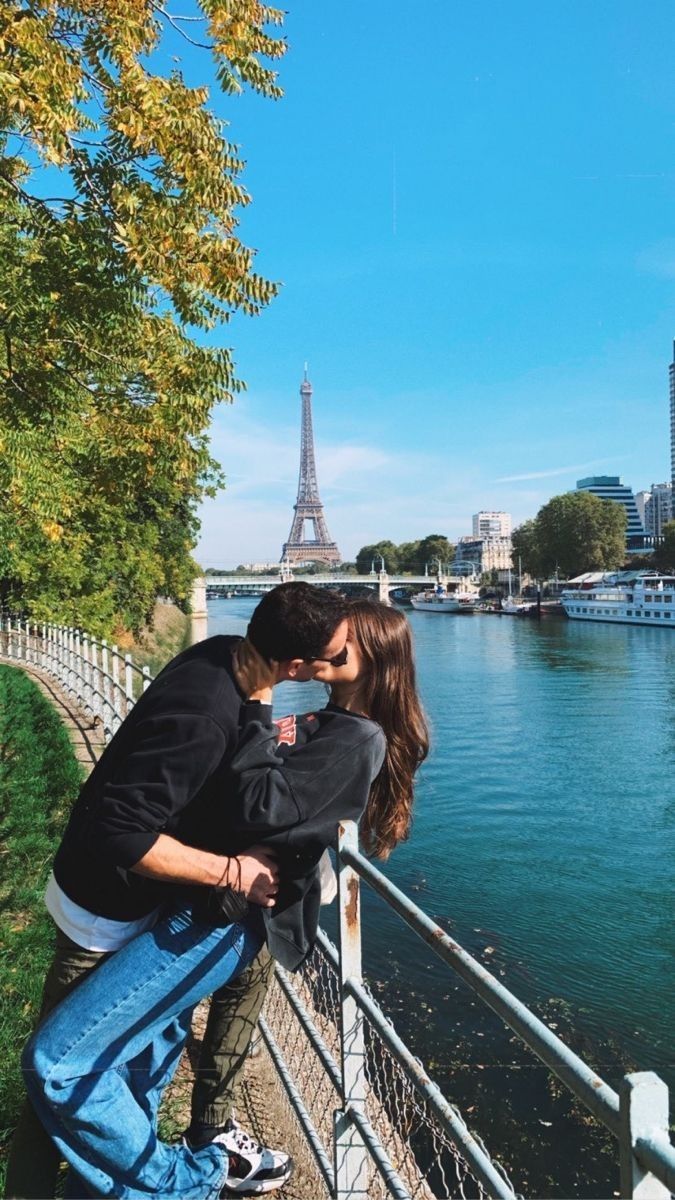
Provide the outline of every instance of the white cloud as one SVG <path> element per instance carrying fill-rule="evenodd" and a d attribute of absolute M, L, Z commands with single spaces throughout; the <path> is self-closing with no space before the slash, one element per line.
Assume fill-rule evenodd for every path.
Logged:
<path fill-rule="evenodd" d="M 638 269 L 646 273 L 662 278 L 670 279 L 675 278 L 675 239 L 667 239 L 646 248 L 636 256 L 636 265 Z"/>
<path fill-rule="evenodd" d="M 621 462 L 626 456 L 614 456 L 610 458 L 595 459 L 589 462 L 546 469 L 545 470 L 505 476 L 498 478 L 493 482 L 500 484 L 541 479 L 568 474 L 573 474 L 609 463 Z"/>

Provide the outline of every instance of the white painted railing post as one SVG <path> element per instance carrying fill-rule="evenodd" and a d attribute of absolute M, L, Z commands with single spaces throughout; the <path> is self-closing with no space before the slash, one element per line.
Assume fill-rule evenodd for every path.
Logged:
<path fill-rule="evenodd" d="M 90 640 L 88 634 L 84 633 L 82 637 L 82 654 L 83 696 L 85 710 L 89 709 L 93 716 L 91 689 L 90 650 Z"/>
<path fill-rule="evenodd" d="M 132 662 L 131 657 L 128 653 L 124 656 L 125 668 L 125 686 L 126 708 L 125 717 L 130 712 L 134 701 L 133 692 Z"/>
<path fill-rule="evenodd" d="M 669 1144 L 669 1110 L 667 1085 L 652 1071 L 627 1074 L 622 1081 L 619 1089 L 620 1105 L 620 1161 L 621 1183 L 620 1188 L 622 1200 L 669 1200 L 671 1190 L 639 1163 L 635 1153 L 636 1142 L 641 1139 Z"/>
<path fill-rule="evenodd" d="M 65 628 L 60 625 L 57 631 L 57 654 L 58 662 L 57 677 L 62 686 L 65 686 L 67 677 L 66 660 L 67 658 Z"/>
<path fill-rule="evenodd" d="M 43 621 L 42 628 L 42 636 L 41 659 L 41 666 L 43 670 L 46 670 L 47 664 L 47 625 Z"/>
<path fill-rule="evenodd" d="M 81 697 L 81 690 L 82 686 L 81 679 L 81 631 L 75 628 L 74 635 L 74 654 L 75 676 L 74 684 L 75 690 L 75 695 L 79 700 Z"/>
<path fill-rule="evenodd" d="M 142 669 L 142 691 L 145 692 L 149 687 L 152 680 L 149 668 L 146 664 Z"/>
<path fill-rule="evenodd" d="M 112 729 L 113 735 L 117 730 L 122 721 L 121 708 L 121 694 L 119 676 L 119 661 L 120 657 L 117 644 L 113 644 L 111 648 L 112 664 L 112 677 L 113 681 L 112 688 L 113 706 Z"/>
<path fill-rule="evenodd" d="M 107 639 L 103 638 L 101 645 L 101 663 L 103 676 L 102 681 L 102 715 L 105 739 L 108 740 L 108 731 L 114 732 L 114 697 L 111 698 L 111 691 L 109 651 Z"/>
<path fill-rule="evenodd" d="M 75 656 L 75 631 L 74 627 L 68 627 L 68 692 L 71 697 L 76 696 L 77 686 L 77 666 Z"/>
<path fill-rule="evenodd" d="M 368 1158 L 360 1134 L 349 1118 L 349 1109 L 365 1112 L 366 1090 L 364 1024 L 363 1015 L 355 1000 L 344 992 L 347 979 L 362 983 L 359 878 L 353 869 L 341 862 L 338 855 L 339 949 L 341 1014 L 340 1027 L 340 1049 L 343 1107 L 334 1113 L 334 1142 L 336 1193 L 337 1200 L 368 1200 Z M 357 826 L 352 822 L 344 822 L 339 827 L 339 850 L 343 847 L 358 850 Z"/>
<path fill-rule="evenodd" d="M 60 676 L 63 689 L 67 695 L 70 685 L 70 628 L 62 625 L 60 638 L 61 646 L 61 665 Z"/>
<path fill-rule="evenodd" d="M 91 645 L 92 696 L 93 719 L 102 718 L 101 701 L 101 681 L 98 660 L 98 643 L 92 638 Z"/>

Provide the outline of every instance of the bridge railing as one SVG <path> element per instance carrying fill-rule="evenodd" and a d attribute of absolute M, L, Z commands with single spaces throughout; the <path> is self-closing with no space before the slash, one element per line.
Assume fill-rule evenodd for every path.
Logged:
<path fill-rule="evenodd" d="M 99 640 L 76 628 L 48 623 L 38 624 L 6 616 L 0 623 L 0 656 L 42 670 L 56 681 L 67 696 L 94 722 L 100 723 L 106 741 L 110 740 L 132 707 L 138 695 L 148 687 L 151 681 L 150 668 L 137 666 L 129 655 L 104 639 Z"/>
<path fill-rule="evenodd" d="M 337 950 L 321 930 L 314 953 L 298 974 L 290 976 L 277 966 L 277 981 L 260 1024 L 261 1032 L 317 1170 L 325 1195 L 340 1200 L 375 1200 L 390 1196 L 403 1200 L 432 1200 L 436 1197 L 466 1196 L 511 1198 L 517 1195 L 503 1168 L 491 1156 L 398 1034 L 363 982 L 361 958 L 361 883 L 368 885 L 426 944 L 429 950 L 459 976 L 618 1139 L 621 1198 L 666 1200 L 675 1189 L 675 1152 L 668 1133 L 668 1088 L 652 1071 L 626 1075 L 617 1093 L 546 1025 L 359 852 L 356 825 L 341 825 L 338 840 L 339 944 Z M 129 654 L 70 627 L 4 618 L 0 622 L 0 657 L 47 672 L 92 720 L 99 719 L 108 738 L 112 736 L 142 690 L 152 682 L 148 668 L 135 666 Z"/>

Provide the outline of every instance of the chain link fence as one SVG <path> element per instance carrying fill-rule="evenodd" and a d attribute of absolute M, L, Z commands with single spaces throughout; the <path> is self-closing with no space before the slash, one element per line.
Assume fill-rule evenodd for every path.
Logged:
<path fill-rule="evenodd" d="M 385 1043 L 378 1028 L 366 1018 L 365 1031 L 366 1116 L 393 1171 L 387 1182 L 372 1163 L 365 1186 L 367 1197 L 380 1200 L 392 1195 L 392 1179 L 396 1176 L 405 1194 L 415 1200 L 448 1200 L 455 1197 L 474 1200 L 490 1195 L 477 1179 L 405 1069 Z M 285 1062 L 329 1163 L 335 1162 L 334 1112 L 341 1108 L 340 1031 L 341 998 L 337 951 L 324 934 L 299 973 L 290 976 L 280 967 L 266 1003 L 263 1028 L 270 1033 Z M 327 1196 L 331 1194 L 318 1168 L 317 1184 Z M 464 1125 L 460 1112 L 453 1108 L 456 1119 Z M 514 1194 L 506 1175 L 502 1172 L 506 1187 Z M 393 1028 L 383 1013 L 382 1023 Z M 312 1037 L 308 1023 L 312 1025 L 316 1036 Z M 373 1006 L 378 1006 L 366 987 Z"/>

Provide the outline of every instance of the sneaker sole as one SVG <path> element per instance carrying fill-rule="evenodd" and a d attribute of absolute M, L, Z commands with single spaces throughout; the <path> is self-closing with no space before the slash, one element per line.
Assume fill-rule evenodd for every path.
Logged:
<path fill-rule="evenodd" d="M 228 1187 L 227 1183 L 225 1184 L 222 1196 L 251 1196 L 263 1194 L 283 1187 L 289 1180 L 293 1172 L 294 1165 L 292 1159 L 289 1159 L 288 1167 L 283 1176 L 278 1178 L 263 1180 L 257 1183 L 252 1181 L 247 1187 L 233 1189 Z"/>

